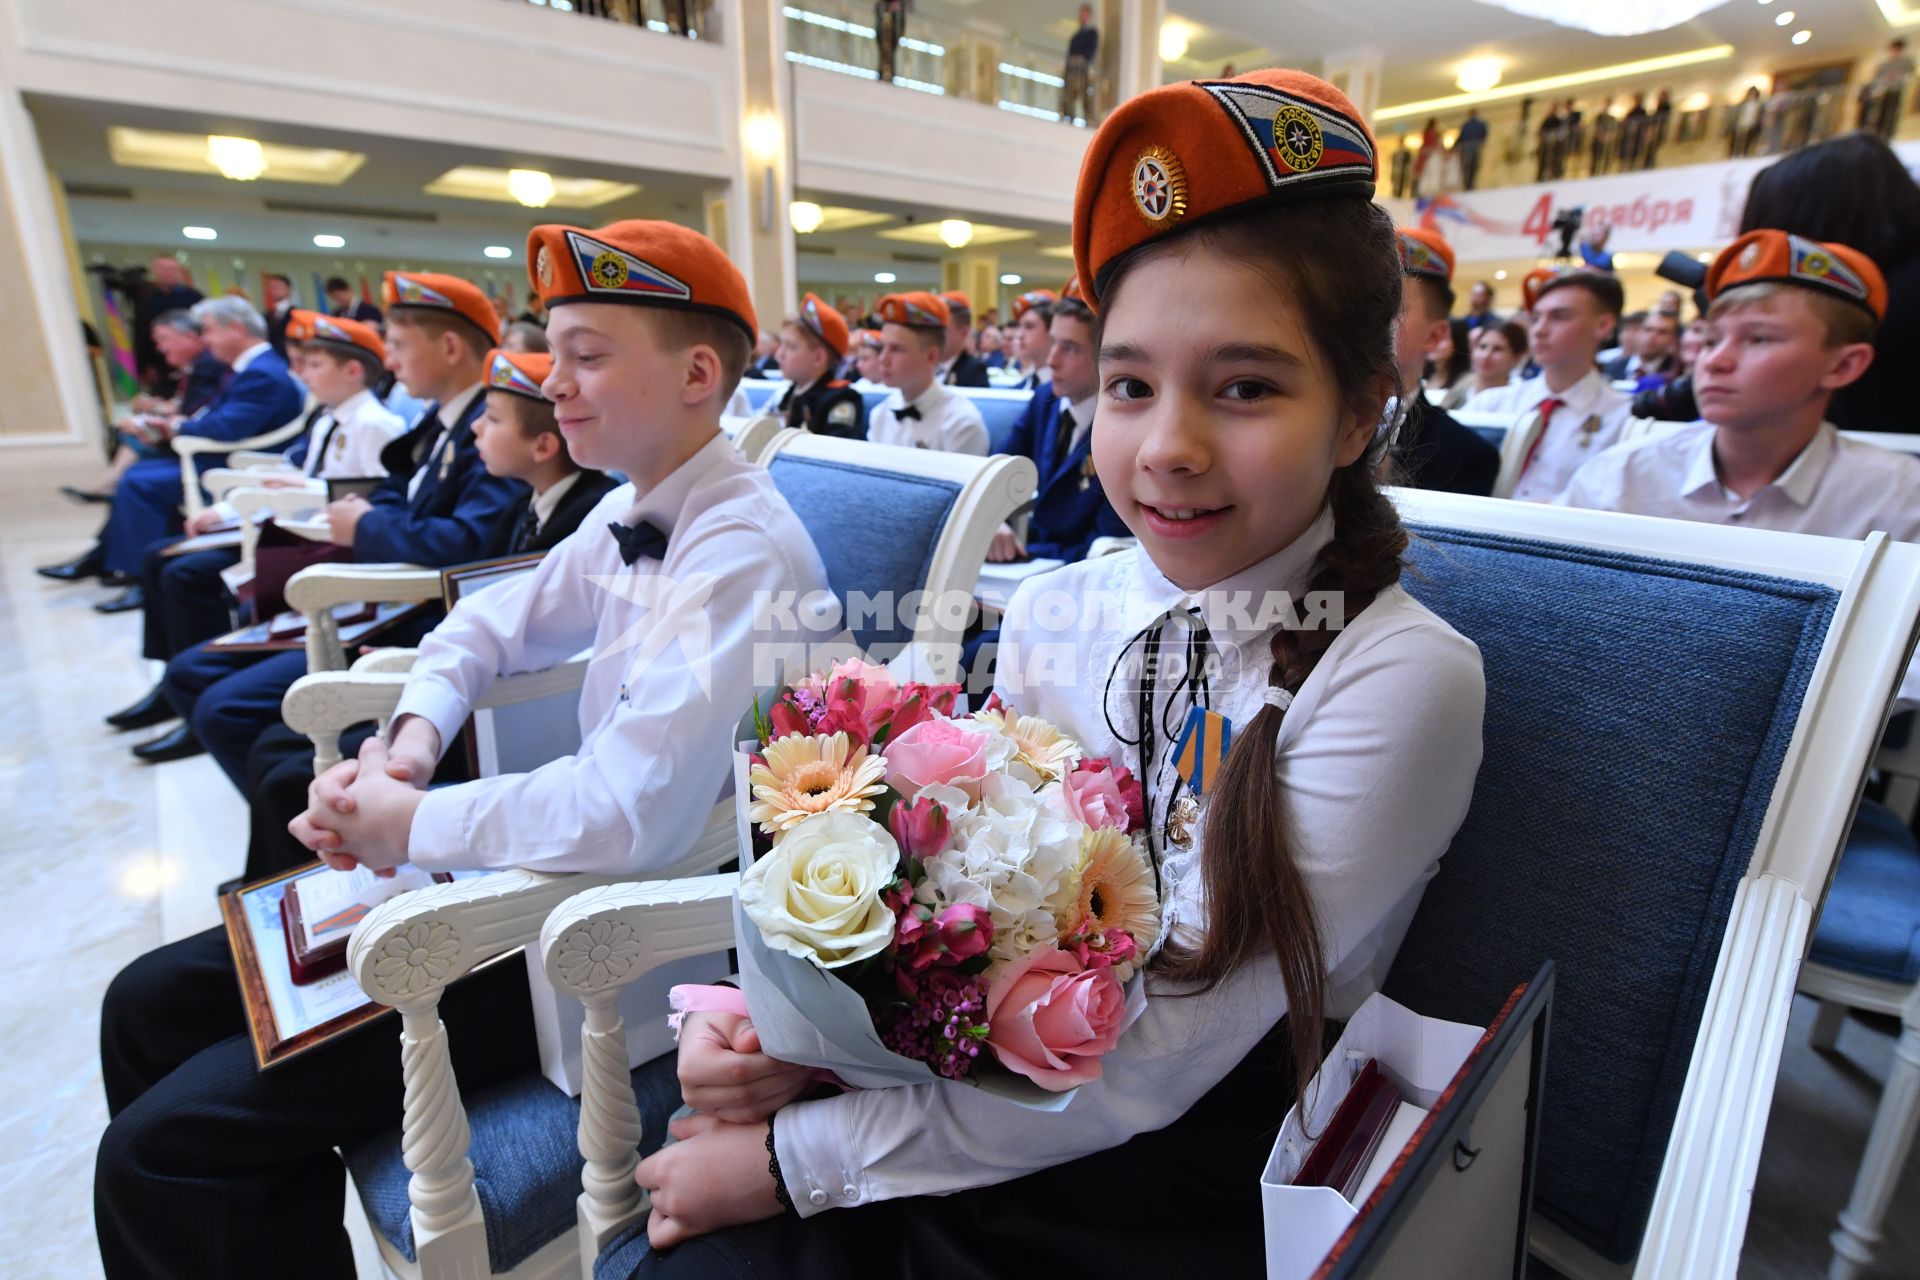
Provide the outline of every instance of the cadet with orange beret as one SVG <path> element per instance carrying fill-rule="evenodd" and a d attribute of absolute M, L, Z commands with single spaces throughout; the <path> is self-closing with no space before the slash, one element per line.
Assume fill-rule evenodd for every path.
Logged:
<path fill-rule="evenodd" d="M 968 349 L 972 336 L 973 315 L 971 301 L 967 294 L 958 290 L 942 292 L 939 296 L 949 309 L 942 360 L 936 375 L 942 385 L 983 388 L 990 386 L 988 367 L 983 357 Z"/>
<path fill-rule="evenodd" d="M 1013 356 L 1023 377 L 1011 385 L 1017 389 L 1036 390 L 1052 376 L 1047 364 L 1051 345 L 1050 326 L 1056 295 L 1049 289 L 1033 289 L 1015 296 L 1010 308 L 1015 327 Z"/>
<path fill-rule="evenodd" d="M 491 475 L 523 482 L 529 488 L 503 518 L 495 536 L 497 555 L 519 555 L 550 550 L 571 534 L 616 485 L 603 471 L 579 467 L 558 428 L 553 406 L 541 389 L 553 366 L 551 353 L 515 352 L 497 348 L 488 354 L 485 409 L 475 426 L 477 449 Z"/>
<path fill-rule="evenodd" d="M 816 295 L 808 291 L 795 315 L 783 323 L 775 355 L 781 373 L 790 382 L 776 408 L 785 414 L 788 426 L 847 439 L 865 439 L 867 415 L 864 398 L 847 380 L 836 376 L 836 368 L 847 358 L 851 337 L 845 318 Z"/>
<path fill-rule="evenodd" d="M 981 412 L 964 394 L 941 384 L 936 375 L 943 355 L 950 314 L 944 299 L 923 291 L 887 295 L 876 308 L 883 323 L 880 371 L 883 383 L 895 390 L 870 413 L 867 438 L 877 443 L 981 455 L 988 453 L 989 437 Z"/>
<path fill-rule="evenodd" d="M 1395 348 L 1405 410 L 1394 446 L 1402 483 L 1415 487 L 1490 496 L 1499 474 L 1500 452 L 1476 433 L 1459 424 L 1444 409 L 1428 400 L 1423 376 L 1427 352 L 1448 335 L 1453 304 L 1454 250 L 1439 233 L 1428 229 L 1401 227 L 1397 233 L 1404 280 L 1395 330 Z"/>
<path fill-rule="evenodd" d="M 373 389 L 385 374 L 386 343 L 369 323 L 295 308 L 289 315 L 287 339 L 307 389 L 327 411 L 287 454 L 288 462 L 301 468 L 306 477 L 371 478 L 387 474 L 381 457 L 388 444 L 406 433 L 406 423 L 384 405 Z"/>

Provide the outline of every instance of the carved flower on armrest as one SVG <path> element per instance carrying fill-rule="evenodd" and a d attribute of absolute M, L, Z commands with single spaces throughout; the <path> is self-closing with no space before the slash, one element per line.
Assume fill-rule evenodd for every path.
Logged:
<path fill-rule="evenodd" d="M 415 995 L 447 981 L 460 951 L 458 938 L 451 926 L 439 921 L 419 921 L 387 940 L 373 966 L 373 979 L 381 994 L 397 999 Z"/>
<path fill-rule="evenodd" d="M 615 920 L 600 919 L 583 925 L 567 935 L 561 945 L 557 965 L 562 980 L 575 991 L 596 991 L 625 982 L 640 959 L 642 948 L 629 924 Z"/>

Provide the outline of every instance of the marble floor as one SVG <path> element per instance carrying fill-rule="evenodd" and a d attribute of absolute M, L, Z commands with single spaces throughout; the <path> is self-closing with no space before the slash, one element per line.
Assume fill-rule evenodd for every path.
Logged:
<path fill-rule="evenodd" d="M 155 673 L 138 655 L 138 614 L 104 618 L 88 607 L 107 593 L 96 586 L 60 586 L 36 577 L 33 566 L 69 557 L 84 548 L 102 509 L 78 507 L 54 492 L 59 483 L 88 483 L 96 464 L 87 450 L 0 449 L 0 654 L 0 799 L 10 820 L 0 825 L 0 937 L 9 981 L 0 990 L 0 1275 L 12 1280 L 81 1280 L 101 1274 L 93 1242 L 90 1189 L 94 1148 L 105 1120 L 96 1056 L 98 998 L 114 972 L 146 949 L 218 923 L 212 887 L 241 870 L 246 812 L 238 796 L 206 757 L 149 768 L 131 761 L 126 748 L 146 735 L 114 735 L 99 718 L 143 693 Z M 1825 1273 L 1828 1231 L 1845 1197 L 1892 1051 L 1886 1027 L 1849 1023 L 1836 1056 L 1817 1055 L 1805 1046 L 1812 1009 L 1803 999 L 1796 1008 L 1756 1189 L 1742 1276 L 1755 1280 L 1816 1280 Z M 1920 1160 L 1915 1160 L 1899 1190 L 1875 1280 L 1920 1280 Z M 353 1224 L 362 1277 L 381 1276 L 362 1221 Z"/>

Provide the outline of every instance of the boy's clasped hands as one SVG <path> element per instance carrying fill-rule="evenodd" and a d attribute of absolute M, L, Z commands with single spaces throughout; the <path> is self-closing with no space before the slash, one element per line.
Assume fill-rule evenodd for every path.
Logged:
<path fill-rule="evenodd" d="M 364 742 L 357 759 L 343 761 L 316 778 L 309 788 L 309 808 L 289 823 L 289 832 L 332 868 L 345 871 L 363 865 L 386 877 L 407 860 L 412 821 L 437 765 L 441 747 L 438 732 L 422 717 L 408 716 L 397 726 L 390 744 L 378 735 Z"/>

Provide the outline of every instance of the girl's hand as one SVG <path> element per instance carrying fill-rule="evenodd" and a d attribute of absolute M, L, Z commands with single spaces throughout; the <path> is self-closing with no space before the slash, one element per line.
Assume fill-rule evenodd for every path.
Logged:
<path fill-rule="evenodd" d="M 669 1249 L 682 1241 L 720 1229 L 776 1217 L 782 1212 L 769 1168 L 766 1146 L 769 1129 L 765 1123 L 730 1124 L 706 1114 L 674 1119 L 668 1128 L 677 1141 L 638 1164 L 635 1181 L 652 1194 L 652 1205 L 648 1225 L 649 1242 L 654 1248 Z"/>
<path fill-rule="evenodd" d="M 684 1103 L 707 1116 L 734 1125 L 758 1124 L 805 1091 L 814 1078 L 812 1068 L 782 1062 L 762 1054 L 758 1034 L 748 1019 L 734 1014 L 706 1011 L 688 1014 L 682 1025 L 678 1054 L 678 1074 Z"/>

